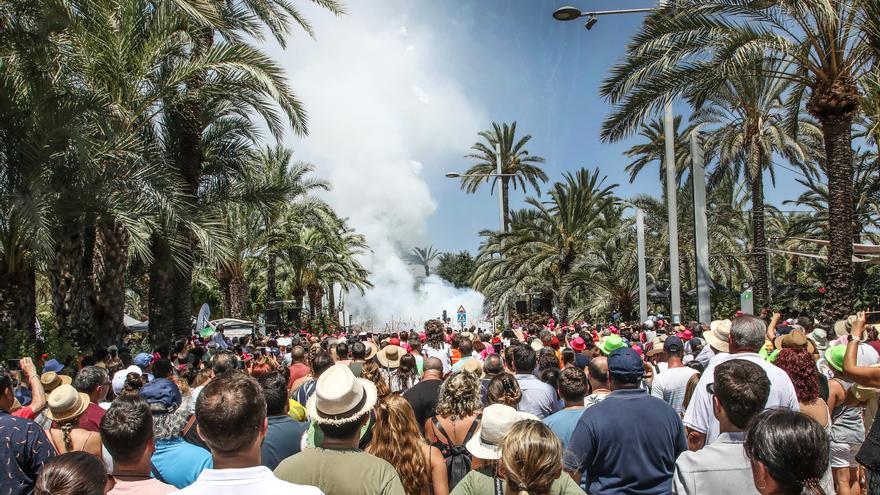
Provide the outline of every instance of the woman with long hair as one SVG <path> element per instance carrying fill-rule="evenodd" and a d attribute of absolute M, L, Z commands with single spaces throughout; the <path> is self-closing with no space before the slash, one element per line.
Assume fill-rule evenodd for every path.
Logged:
<path fill-rule="evenodd" d="M 820 481 L 829 463 L 830 450 L 828 437 L 821 425 L 805 414 L 784 409 L 769 409 L 759 413 L 753 420 L 746 435 L 744 450 L 751 463 L 754 483 L 756 488 L 761 495 L 798 495 L 804 493 L 812 495 L 829 495 L 822 489 Z"/>
<path fill-rule="evenodd" d="M 389 374 L 390 388 L 392 393 L 401 394 L 408 390 L 420 380 L 415 356 L 408 353 L 401 356 L 398 368 Z"/>
<path fill-rule="evenodd" d="M 420 495 L 424 494 L 447 495 L 449 491 L 448 480 L 445 461 L 441 452 L 435 447 L 428 444 L 421 435 L 411 407 L 406 400 L 397 395 L 391 395 L 386 400 L 378 402 L 375 412 L 376 416 L 376 425 L 373 431 L 373 438 L 366 451 L 389 462 L 398 472 L 407 495 Z"/>
<path fill-rule="evenodd" d="M 436 414 L 426 420 L 424 427 L 426 439 L 439 449 L 447 461 L 449 484 L 451 489 L 467 474 L 471 466 L 471 457 L 463 445 L 474 435 L 480 423 L 481 404 L 479 389 L 479 378 L 472 373 L 465 371 L 451 375 L 441 386 L 435 410 Z"/>
<path fill-rule="evenodd" d="M 93 455 L 83 452 L 68 452 L 49 460 L 42 468 L 37 478 L 34 490 L 34 495 L 104 495 L 112 488 L 105 467 L 98 458 Z"/>
<path fill-rule="evenodd" d="M 79 427 L 79 420 L 90 403 L 89 395 L 77 391 L 71 385 L 63 384 L 49 394 L 47 418 L 55 422 L 46 430 L 46 434 L 56 451 L 61 454 L 69 452 L 81 451 L 94 455 L 98 460 L 102 458 L 102 445 L 99 433 L 87 430 Z"/>
<path fill-rule="evenodd" d="M 517 409 L 522 397 L 521 389 L 517 381 L 514 376 L 507 373 L 502 373 L 492 378 L 487 387 L 487 400 L 488 404 L 502 404 Z"/>
<path fill-rule="evenodd" d="M 498 458 L 495 473 L 487 473 L 483 470 L 473 471 L 457 486 L 451 495 L 471 495 L 494 494 L 517 495 L 583 495 L 584 493 L 567 473 L 563 473 L 562 446 L 557 436 L 538 419 L 517 419 L 515 411 L 508 411 L 505 415 L 509 423 L 506 433 L 500 441 L 473 446 L 477 452 L 484 451 L 483 457 Z M 489 406 L 496 408 L 502 413 L 503 406 Z M 487 423 L 490 412 L 487 407 Z"/>
<path fill-rule="evenodd" d="M 450 345 L 446 343 L 445 336 L 444 325 L 438 320 L 428 320 L 425 324 L 426 341 L 423 350 L 426 358 L 435 357 L 442 362 L 444 375 L 451 371 L 452 361 L 452 349 Z"/>

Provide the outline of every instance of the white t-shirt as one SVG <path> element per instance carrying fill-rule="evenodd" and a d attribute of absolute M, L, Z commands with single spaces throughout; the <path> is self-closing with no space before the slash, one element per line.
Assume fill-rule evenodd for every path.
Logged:
<path fill-rule="evenodd" d="M 755 363 L 762 367 L 770 382 L 770 392 L 765 408 L 772 408 L 780 407 L 799 412 L 799 405 L 794 387 L 786 372 L 765 360 L 756 353 L 741 353 L 739 354 L 720 354 L 713 358 L 701 376 L 685 414 L 683 421 L 685 426 L 706 435 L 706 445 L 712 443 L 719 434 L 719 423 L 714 414 L 712 399 L 706 388 L 707 384 L 714 383 L 714 369 L 718 364 L 733 359 L 744 359 Z"/>
<path fill-rule="evenodd" d="M 451 347 L 449 344 L 443 343 L 440 349 L 436 349 L 427 344 L 423 346 L 423 352 L 426 358 L 436 357 L 443 363 L 443 371 L 444 375 L 449 373 L 451 370 Z"/>
<path fill-rule="evenodd" d="M 697 374 L 697 370 L 689 367 L 678 367 L 664 370 L 654 375 L 651 388 L 651 395 L 660 398 L 669 404 L 680 416 L 684 411 L 682 405 L 687 384 L 692 375 Z"/>
<path fill-rule="evenodd" d="M 265 465 L 247 468 L 235 469 L 204 469 L 194 483 L 176 493 L 183 495 L 240 495 L 244 493 L 273 494 L 300 495 L 324 495 L 318 487 L 294 484 L 278 479 Z"/>

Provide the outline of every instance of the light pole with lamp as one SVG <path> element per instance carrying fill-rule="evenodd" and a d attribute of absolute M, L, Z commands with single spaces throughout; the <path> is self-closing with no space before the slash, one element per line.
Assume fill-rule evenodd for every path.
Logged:
<path fill-rule="evenodd" d="M 681 315 L 680 302 L 680 284 L 679 261 L 677 203 L 677 187 L 674 142 L 674 119 L 671 101 L 667 100 L 664 111 L 665 150 L 666 170 L 666 183 L 669 236 L 670 284 L 670 312 L 674 323 L 680 322 Z M 572 21 L 586 16 L 585 28 L 590 31 L 598 21 L 598 16 L 654 12 L 656 8 L 644 8 L 586 12 L 571 6 L 565 6 L 556 10 L 553 14 L 554 19 L 561 21 Z"/>
<path fill-rule="evenodd" d="M 449 172 L 444 175 L 451 179 L 457 179 L 471 177 L 481 177 L 485 178 L 494 177 L 511 177 L 517 174 L 503 173 L 502 165 L 501 148 L 500 143 L 496 143 L 495 147 L 496 159 L 496 173 L 492 174 L 464 174 L 456 172 Z M 500 222 L 500 229 L 502 233 L 507 233 L 507 228 L 506 216 L 504 209 L 504 190 L 503 185 L 499 185 L 499 200 Z M 505 326 L 509 324 L 509 314 L 507 305 L 505 303 L 504 310 L 504 322 Z"/>

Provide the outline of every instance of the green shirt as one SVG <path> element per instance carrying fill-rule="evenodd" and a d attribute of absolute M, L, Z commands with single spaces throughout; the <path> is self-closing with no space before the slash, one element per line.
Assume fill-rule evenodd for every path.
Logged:
<path fill-rule="evenodd" d="M 494 482 L 494 478 L 481 473 L 477 471 L 471 471 L 466 475 L 452 491 L 450 495 L 490 495 L 495 493 Z M 573 480 L 568 474 L 562 473 L 560 477 L 551 484 L 549 495 L 585 495 L 585 493 Z M 506 484 L 502 480 L 502 489 L 506 489 Z"/>
<path fill-rule="evenodd" d="M 399 477 L 394 467 L 386 461 L 360 450 L 338 450 L 318 448 L 308 448 L 282 461 L 273 473 L 280 479 L 292 483 L 317 486 L 327 495 L 361 494 L 366 495 L 406 495 Z"/>

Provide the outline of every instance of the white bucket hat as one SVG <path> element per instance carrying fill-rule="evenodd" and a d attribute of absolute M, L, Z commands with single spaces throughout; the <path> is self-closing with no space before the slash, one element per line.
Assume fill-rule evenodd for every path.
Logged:
<path fill-rule="evenodd" d="M 142 376 L 142 371 L 140 367 L 133 365 L 125 369 L 117 371 L 113 376 L 111 383 L 112 389 L 115 395 L 119 395 L 122 391 L 124 387 L 127 376 L 130 373 L 135 373 Z"/>
<path fill-rule="evenodd" d="M 343 425 L 354 421 L 373 410 L 377 399 L 377 391 L 375 386 L 371 381 L 355 377 L 348 365 L 337 363 L 321 374 L 317 381 L 315 392 L 307 401 L 306 408 L 309 418 L 319 424 Z"/>
<path fill-rule="evenodd" d="M 731 320 L 726 319 L 724 320 L 715 320 L 710 323 L 710 330 L 703 335 L 710 346 L 723 352 L 729 352 L 729 340 L 732 324 Z"/>
<path fill-rule="evenodd" d="M 480 427 L 466 444 L 467 450 L 474 456 L 481 459 L 490 460 L 500 459 L 502 455 L 500 445 L 505 435 L 516 422 L 529 419 L 539 420 L 535 415 L 518 411 L 512 407 L 500 404 L 493 404 L 483 409 Z"/>

